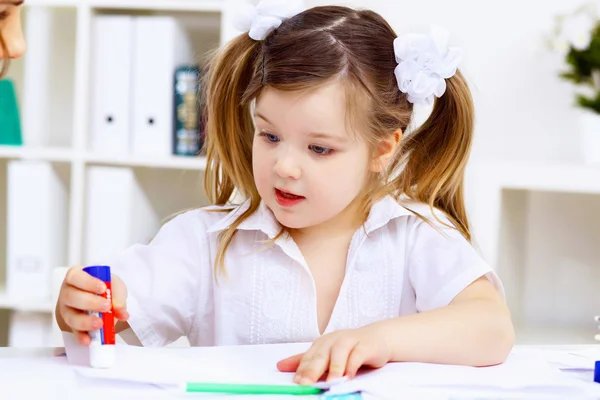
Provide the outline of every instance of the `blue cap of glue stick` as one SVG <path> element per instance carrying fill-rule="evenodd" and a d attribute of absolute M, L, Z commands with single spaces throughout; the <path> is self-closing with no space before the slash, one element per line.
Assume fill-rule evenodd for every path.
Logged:
<path fill-rule="evenodd" d="M 595 364 L 594 376 L 594 380 L 596 383 L 600 383 L 600 361 L 596 361 Z"/>
<path fill-rule="evenodd" d="M 104 282 L 111 282 L 111 271 L 109 266 L 99 265 L 96 265 L 92 266 L 88 266 L 82 269 L 85 271 L 89 274 L 99 279 Z"/>

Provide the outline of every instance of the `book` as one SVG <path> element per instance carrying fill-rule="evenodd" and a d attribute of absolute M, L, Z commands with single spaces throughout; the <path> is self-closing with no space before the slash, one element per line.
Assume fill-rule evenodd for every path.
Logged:
<path fill-rule="evenodd" d="M 0 145 L 4 145 L 21 146 L 23 143 L 22 139 L 20 119 L 17 99 L 13 82 L 8 79 L 1 79 L 0 84 Z"/>
<path fill-rule="evenodd" d="M 176 69 L 174 76 L 174 123 L 173 154 L 183 156 L 197 156 L 203 145 L 203 139 L 202 132 L 203 128 L 202 117 L 202 106 L 200 102 L 199 83 L 201 72 L 199 67 L 195 65 L 182 65 Z"/>

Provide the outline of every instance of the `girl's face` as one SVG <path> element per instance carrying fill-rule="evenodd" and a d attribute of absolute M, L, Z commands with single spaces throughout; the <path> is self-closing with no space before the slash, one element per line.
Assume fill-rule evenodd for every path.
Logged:
<path fill-rule="evenodd" d="M 21 27 L 21 17 L 20 15 L 21 9 L 20 5 L 24 2 L 19 0 L 0 0 L 0 35 L 5 44 L 5 48 L 0 47 L 0 60 L 5 59 L 15 59 L 23 56 L 26 50 L 26 46 Z"/>
<path fill-rule="evenodd" d="M 267 87 L 257 100 L 254 113 L 255 131 L 253 142 L 253 170 L 256 186 L 261 197 L 281 224 L 289 228 L 302 230 L 335 220 L 348 221 L 354 218 L 353 202 L 367 181 L 370 165 L 370 153 L 368 144 L 361 139 L 361 135 L 348 131 L 345 92 L 341 84 L 333 82 L 308 91 L 296 92 L 286 92 Z"/>

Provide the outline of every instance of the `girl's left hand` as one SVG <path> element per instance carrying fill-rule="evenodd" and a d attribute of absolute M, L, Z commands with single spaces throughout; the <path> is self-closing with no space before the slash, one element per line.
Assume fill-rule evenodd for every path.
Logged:
<path fill-rule="evenodd" d="M 305 385 L 309 385 L 315 383 L 328 371 L 326 380 L 329 381 L 346 376 L 350 379 L 354 377 L 361 366 L 378 368 L 383 366 L 391 360 L 391 349 L 384 341 L 380 331 L 374 326 L 366 326 L 357 329 L 338 331 L 322 336 L 316 340 L 306 353 L 298 354 L 280 361 L 277 365 L 278 369 L 283 372 L 296 372 L 293 382 Z"/>

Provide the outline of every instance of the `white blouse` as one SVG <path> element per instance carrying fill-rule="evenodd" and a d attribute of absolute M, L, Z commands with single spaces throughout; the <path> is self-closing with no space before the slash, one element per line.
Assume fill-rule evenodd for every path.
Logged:
<path fill-rule="evenodd" d="M 246 202 L 234 209 L 223 207 L 208 207 L 183 213 L 164 225 L 150 244 L 133 246 L 118 255 L 112 264 L 112 271 L 124 280 L 128 290 L 127 306 L 130 316 L 129 324 L 144 346 L 164 346 L 183 336 L 187 337 L 192 346 L 309 342 L 319 337 L 315 284 L 311 273 L 300 251 L 292 239 L 284 235 L 273 246 L 265 247 L 264 241 L 277 235 L 279 226 L 271 211 L 262 203 L 257 211 L 241 224 L 227 252 L 225 260 L 227 276 L 220 275 L 216 282 L 213 267 L 216 254 L 218 234 L 227 227 L 250 205 Z M 411 203 L 400 205 L 394 198 L 387 196 L 374 205 L 363 227 L 355 232 L 349 248 L 344 280 L 325 333 L 362 326 L 380 320 L 429 310 L 448 305 L 455 296 L 476 279 L 485 275 L 504 297 L 504 289 L 496 274 L 459 232 L 436 222 L 427 205 Z M 430 219 L 435 228 L 415 215 L 409 208 Z M 438 217 L 447 222 L 439 213 Z"/>

